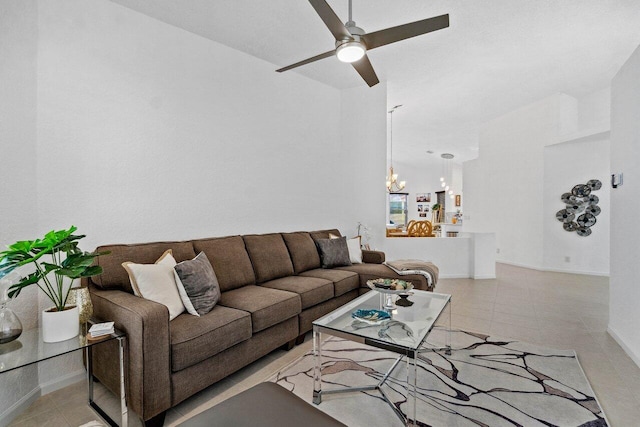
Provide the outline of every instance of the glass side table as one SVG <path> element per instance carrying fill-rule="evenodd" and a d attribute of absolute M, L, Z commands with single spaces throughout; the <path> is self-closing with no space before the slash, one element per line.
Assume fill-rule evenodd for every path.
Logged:
<path fill-rule="evenodd" d="M 23 331 L 18 339 L 9 343 L 0 345 L 0 374 L 76 351 L 85 350 L 88 391 L 88 403 L 110 426 L 119 426 L 116 422 L 104 412 L 93 399 L 92 347 L 106 342 L 117 340 L 118 344 L 120 379 L 120 387 L 121 427 L 127 427 L 128 421 L 128 411 L 126 402 L 125 385 L 124 354 L 125 333 L 117 329 L 111 334 L 95 340 L 88 340 L 82 330 L 86 330 L 89 328 L 82 328 L 79 336 L 62 342 L 50 343 L 43 342 L 41 328 Z M 100 321 L 92 319 L 88 322 L 89 326 Z"/>

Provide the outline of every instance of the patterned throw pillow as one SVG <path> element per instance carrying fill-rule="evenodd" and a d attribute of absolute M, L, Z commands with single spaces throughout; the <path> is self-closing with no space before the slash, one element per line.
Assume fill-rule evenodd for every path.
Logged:
<path fill-rule="evenodd" d="M 351 265 L 348 248 L 345 236 L 337 239 L 319 239 L 315 241 L 318 248 L 320 256 L 322 268 L 331 268 L 341 266 L 347 266 Z"/>
<path fill-rule="evenodd" d="M 209 261 L 204 252 L 200 252 L 194 259 L 181 262 L 174 267 L 177 277 L 177 285 L 186 308 L 189 313 L 198 316 L 203 315 L 211 311 L 220 298 L 220 289 L 218 281 L 214 271 Z"/>

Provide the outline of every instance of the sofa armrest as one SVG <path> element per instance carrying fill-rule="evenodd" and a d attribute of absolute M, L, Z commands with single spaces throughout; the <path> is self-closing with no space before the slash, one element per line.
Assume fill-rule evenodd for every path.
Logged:
<path fill-rule="evenodd" d="M 164 305 L 144 299 L 120 290 L 102 290 L 90 285 L 91 298 L 94 314 L 99 320 L 115 322 L 115 327 L 126 332 L 127 336 L 125 353 L 127 390 L 128 406 L 144 420 L 150 419 L 171 407 L 171 381 L 169 311 Z M 114 346 L 96 345 L 93 351 L 95 363 L 94 368 L 95 375 L 108 386 L 118 379 L 118 371 L 112 361 L 117 359 Z"/>
<path fill-rule="evenodd" d="M 367 250 L 362 250 L 362 261 L 365 263 L 381 264 L 385 262 L 385 253 L 381 251 Z"/>

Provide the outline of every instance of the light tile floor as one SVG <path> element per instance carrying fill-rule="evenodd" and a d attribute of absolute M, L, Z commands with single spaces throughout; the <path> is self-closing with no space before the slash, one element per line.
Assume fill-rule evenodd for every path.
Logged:
<path fill-rule="evenodd" d="M 610 422 L 613 427 L 640 426 L 640 369 L 607 333 L 609 292 L 608 278 L 592 276 L 545 272 L 498 264 L 496 280 L 444 279 L 438 284 L 437 292 L 453 294 L 452 323 L 455 328 L 492 334 L 561 349 L 574 349 Z M 165 425 L 174 426 L 194 415 L 264 380 L 311 349 L 311 341 L 308 337 L 304 344 L 289 351 L 277 350 L 248 367 L 197 394 L 169 411 Z M 86 384 L 79 383 L 41 397 L 23 414 L 11 423 L 11 427 L 44 426 L 66 427 L 80 425 L 99 418 L 86 404 Z M 107 392 L 97 391 L 96 398 L 112 415 L 118 412 L 116 401 Z M 135 415 L 131 413 L 129 426 L 141 425 Z"/>

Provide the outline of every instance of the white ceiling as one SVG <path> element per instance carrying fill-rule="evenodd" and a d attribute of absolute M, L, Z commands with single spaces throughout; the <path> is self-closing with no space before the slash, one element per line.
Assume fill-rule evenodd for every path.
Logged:
<path fill-rule="evenodd" d="M 394 115 L 394 161 L 430 163 L 443 152 L 452 152 L 460 162 L 477 156 L 477 131 L 481 124 L 511 110 L 559 92 L 579 97 L 608 86 L 612 78 L 640 42 L 640 0 L 457 0 L 452 1 L 396 0 L 353 0 L 353 19 L 365 31 L 370 32 L 447 13 L 451 16 L 449 28 L 379 48 L 368 53 L 380 80 L 388 83 L 388 107 L 404 104 Z M 134 10 L 273 63 L 275 69 L 332 49 L 335 40 L 308 2 L 301 0 L 111 0 Z M 366 85 L 352 68 L 334 58 L 328 58 L 287 72 L 296 72 L 339 89 Z M 341 20 L 347 21 L 347 0 L 327 0 Z"/>

